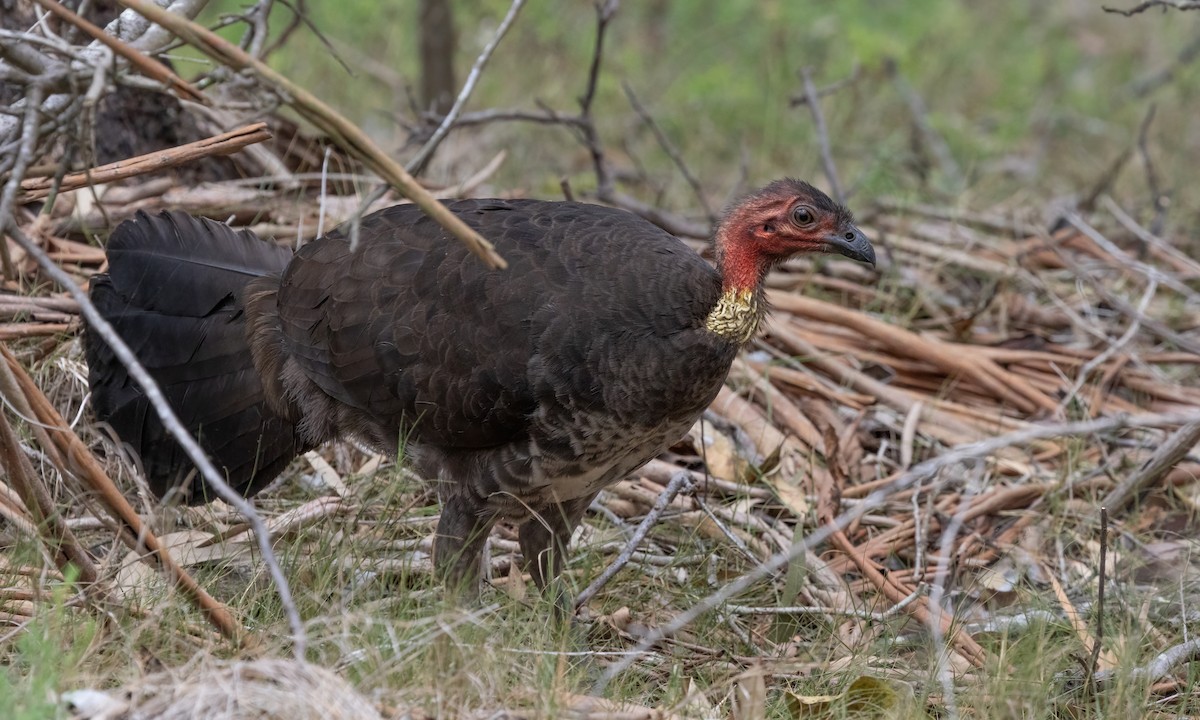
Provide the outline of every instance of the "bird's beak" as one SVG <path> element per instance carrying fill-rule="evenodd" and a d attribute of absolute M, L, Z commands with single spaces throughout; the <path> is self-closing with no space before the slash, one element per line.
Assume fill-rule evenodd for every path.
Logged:
<path fill-rule="evenodd" d="M 875 253 L 871 244 L 864 234 L 857 228 L 853 226 L 847 226 L 837 233 L 827 236 L 824 240 L 827 251 L 839 254 L 851 259 L 866 263 L 874 267 L 876 262 Z"/>

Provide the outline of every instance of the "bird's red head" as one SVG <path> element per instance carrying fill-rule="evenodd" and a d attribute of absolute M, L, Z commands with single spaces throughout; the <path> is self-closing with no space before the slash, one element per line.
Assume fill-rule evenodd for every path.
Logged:
<path fill-rule="evenodd" d="M 757 289 L 772 266 L 787 258 L 800 253 L 835 253 L 874 265 L 875 257 L 872 245 L 854 224 L 852 213 L 809 183 L 793 179 L 781 179 L 770 184 L 731 207 L 718 225 L 716 240 L 718 264 L 723 276 L 725 289 L 744 292 Z"/>

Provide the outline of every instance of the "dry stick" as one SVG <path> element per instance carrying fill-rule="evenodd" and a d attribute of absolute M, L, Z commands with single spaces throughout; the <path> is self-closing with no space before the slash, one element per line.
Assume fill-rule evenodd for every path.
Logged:
<path fill-rule="evenodd" d="M 133 9 L 155 23 L 167 29 L 209 57 L 236 70 L 251 69 L 270 85 L 303 117 L 376 172 L 465 245 L 491 268 L 506 269 L 507 264 L 490 243 L 451 212 L 420 184 L 397 162 L 381 150 L 362 130 L 303 88 L 225 39 L 194 22 L 166 11 L 144 0 L 119 0 L 121 4 Z"/>
<path fill-rule="evenodd" d="M 1122 350 L 1137 334 L 1140 330 L 1142 322 L 1146 316 L 1146 311 L 1158 288 L 1158 284 L 1155 278 L 1151 278 L 1126 331 L 1115 341 L 1109 342 L 1104 349 L 1080 368 L 1074 383 L 1059 405 L 1060 412 L 1064 411 L 1075 399 L 1077 395 L 1086 383 L 1092 372 Z"/>
<path fill-rule="evenodd" d="M 1200 296 L 1183 282 L 1177 278 L 1130 256 L 1109 240 L 1077 214 L 1072 212 L 1067 214 L 1064 219 L 1091 240 L 1113 259 L 1118 267 L 1131 269 L 1181 294 L 1189 301 L 1195 303 L 1200 302 Z"/>
<path fill-rule="evenodd" d="M 1176 666 L 1200 659 L 1200 637 L 1196 637 L 1190 640 L 1171 647 L 1156 656 L 1149 662 L 1130 671 L 1129 676 L 1133 679 L 1144 679 L 1148 684 L 1156 682 L 1167 676 Z M 1119 669 L 1115 667 L 1108 670 L 1097 672 L 1094 679 L 1097 684 L 1103 684 L 1114 679 Z"/>
<path fill-rule="evenodd" d="M 615 561 L 606 568 L 602 574 L 580 593 L 575 602 L 575 609 L 581 608 L 619 572 L 630 560 L 639 546 L 665 509 L 679 492 L 692 485 L 691 474 L 685 471 L 673 475 L 664 491 L 658 495 L 653 506 L 639 525 Z"/>
<path fill-rule="evenodd" d="M 0 230 L 10 216 L 20 183 L 32 158 L 38 140 L 37 115 L 43 96 L 43 87 L 35 81 L 28 90 L 25 100 L 27 104 L 22 124 L 22 134 L 17 156 L 9 178 L 0 194 Z M 0 231 L 0 259 L 5 279 L 17 281 L 17 274 L 10 255 L 7 242 Z"/>
<path fill-rule="evenodd" d="M 1104 12 L 1119 14 L 1128 17 L 1138 14 L 1155 7 L 1172 8 L 1183 11 L 1192 10 L 1200 10 L 1200 0 L 1147 0 L 1129 9 L 1114 8 L 1103 5 Z"/>
<path fill-rule="evenodd" d="M 1092 285 L 1094 290 L 1108 303 L 1132 319 L 1140 316 L 1137 310 L 1121 296 L 1109 289 L 1104 281 L 1098 278 L 1082 265 L 1073 264 L 1058 246 L 1050 246 L 1053 251 L 1074 269 L 1077 274 L 1087 279 Z M 1142 315 L 1141 325 L 1160 338 L 1192 353 L 1200 355 L 1200 343 L 1181 335 L 1169 327 L 1166 323 L 1148 316 Z M 1085 325 L 1081 325 L 1085 330 L 1097 336 L 1099 340 L 1107 342 L 1109 337 L 1098 331 L 1094 331 Z M 1149 268 L 1161 283 L 1167 276 L 1155 268 Z M 1124 267 L 1129 265 L 1113 256 L 1115 261 Z M 1035 277 L 1031 273 L 1028 279 Z"/>
<path fill-rule="evenodd" d="M 599 694 L 614 679 L 665 638 L 672 635 L 753 585 L 777 572 L 802 554 L 820 545 L 885 501 L 893 493 L 904 490 L 958 463 L 987 456 L 1006 448 L 1051 438 L 1107 432 L 1129 427 L 1148 428 L 1200 423 L 1200 408 L 1185 412 L 1121 415 L 1088 421 L 1041 426 L 959 446 L 935 458 L 925 461 L 897 477 L 893 482 L 874 491 L 852 509 L 840 515 L 832 522 L 823 525 L 789 550 L 776 554 L 759 566 L 726 584 L 668 622 L 649 633 L 619 661 L 608 667 L 593 687 L 593 692 Z M 1200 651 L 1200 643 L 1188 650 Z"/>
<path fill-rule="evenodd" d="M 463 108 L 473 92 L 485 66 L 498 45 L 510 28 L 524 4 L 525 0 L 513 0 L 509 9 L 493 36 L 476 59 L 453 105 L 430 138 L 407 165 L 406 170 L 414 176 L 421 174 L 437 149 L 455 123 Z"/>
<path fill-rule="evenodd" d="M 794 294 L 769 291 L 768 296 L 772 306 L 781 310 L 856 330 L 880 342 L 893 352 L 928 362 L 950 373 L 972 378 L 990 392 L 1026 412 L 1032 413 L 1040 408 L 1052 412 L 1057 411 L 1057 403 L 998 366 L 991 359 L 981 355 L 968 353 L 964 346 L 956 346 L 923 336 L 870 317 L 863 313 Z"/>
<path fill-rule="evenodd" d="M 953 546 L 960 530 L 965 522 L 964 516 L 970 509 L 976 496 L 969 493 L 942 532 L 938 547 L 938 553 L 930 595 L 929 604 L 931 608 L 928 621 L 934 647 L 937 654 L 935 673 L 943 692 L 943 701 L 946 706 L 948 717 L 959 718 L 951 669 L 946 657 L 941 651 L 944 641 L 944 633 L 950 626 L 950 618 L 943 613 L 946 581 L 949 574 Z M 970 639 L 970 635 L 960 628 L 955 632 Z M 961 644 L 961 637 L 956 637 L 954 642 Z M 979 653 L 984 651 L 976 644 Z"/>
<path fill-rule="evenodd" d="M 911 589 L 898 582 L 891 574 L 885 575 L 866 554 L 852 543 L 842 530 L 838 529 L 829 536 L 830 542 L 849 558 L 864 577 L 890 601 L 899 603 L 914 592 L 915 588 Z M 951 617 L 934 616 L 929 609 L 933 601 L 921 598 L 916 601 L 905 605 L 905 609 L 918 621 L 927 626 L 932 626 L 935 622 L 941 634 L 949 633 L 952 629 L 952 621 Z M 985 657 L 985 652 L 974 639 L 958 628 L 954 633 L 954 641 L 960 654 L 976 666 L 981 666 Z M 822 527 L 834 527 L 833 523 Z"/>
<path fill-rule="evenodd" d="M 881 403 L 902 413 L 908 413 L 918 400 L 908 393 L 892 387 L 829 357 L 794 331 L 777 314 L 768 321 L 770 334 L 779 340 L 792 351 L 806 358 L 805 363 L 814 367 L 855 391 L 873 396 Z M 926 433 L 946 443 L 961 443 L 975 440 L 983 434 L 972 427 L 967 427 L 959 420 L 936 408 L 928 407 L 923 414 L 926 424 Z"/>
<path fill-rule="evenodd" d="M 52 404 L 7 348 L 0 346 L 4 362 L 0 364 L 0 374 L 12 373 L 31 416 L 43 425 L 39 428 L 46 436 L 46 440 L 38 439 L 53 463 L 62 474 L 74 476 L 97 493 L 101 500 L 128 529 L 130 534 L 120 533 L 122 540 L 134 540 L 130 548 L 138 552 L 144 548 L 148 554 L 141 559 L 150 564 L 156 564 L 186 596 L 194 602 L 213 626 L 225 636 L 246 646 L 249 637 L 226 607 L 206 592 L 171 556 L 151 529 L 147 527 L 86 446 L 64 421 Z"/>
<path fill-rule="evenodd" d="M 963 187 L 963 176 L 959 165 L 946 141 L 929 120 L 929 114 L 924 100 L 901 73 L 895 61 L 890 59 L 888 68 L 897 89 L 908 108 L 920 137 L 933 155 L 941 170 L 954 188 Z"/>
<path fill-rule="evenodd" d="M 58 191 L 65 192 L 88 186 L 101 184 L 175 167 L 204 157 L 230 154 L 244 147 L 270 139 L 272 135 L 265 122 L 260 122 L 197 141 L 115 162 L 85 171 L 69 174 L 63 177 Z M 53 188 L 54 177 L 28 178 L 21 183 L 21 200 L 37 200 L 48 196 Z"/>
<path fill-rule="evenodd" d="M 861 67 L 856 63 L 848 76 L 816 90 L 815 95 L 818 98 L 835 93 L 848 86 L 853 84 L 858 81 L 861 73 Z M 789 100 L 789 105 L 794 108 L 808 103 L 812 100 L 807 92 L 804 95 L 794 96 Z"/>
<path fill-rule="evenodd" d="M 1188 44 L 1178 51 L 1174 59 L 1168 64 L 1136 79 L 1129 86 L 1131 91 L 1136 98 L 1145 98 L 1164 85 L 1171 83 L 1180 71 L 1200 57 L 1200 36 L 1195 36 Z"/>
<path fill-rule="evenodd" d="M 1179 250 L 1156 234 L 1149 231 L 1141 226 L 1130 216 L 1108 195 L 1101 199 L 1105 207 L 1121 225 L 1131 232 L 1157 256 L 1162 260 L 1174 266 L 1177 272 L 1192 274 L 1193 277 L 1200 276 L 1200 263 Z"/>
<path fill-rule="evenodd" d="M 1124 479 L 1104 498 L 1103 505 L 1115 512 L 1121 512 L 1128 503 L 1137 495 L 1150 487 L 1187 456 L 1200 440 L 1200 422 L 1194 422 L 1181 427 L 1156 449 L 1154 453 L 1134 472 Z"/>
<path fill-rule="evenodd" d="M 203 104 L 209 104 L 207 97 L 177 75 L 165 65 L 107 33 L 102 29 L 68 9 L 56 0 L 33 0 L 39 5 L 65 21 L 77 27 L 96 40 L 110 48 L 117 54 L 125 58 L 143 74 L 166 85 L 182 98 Z"/>
<path fill-rule="evenodd" d="M 1100 509 L 1100 551 L 1098 575 L 1098 589 L 1096 611 L 1096 627 L 1090 661 L 1088 668 L 1089 678 L 1089 684 L 1094 683 L 1102 648 L 1105 591 L 1108 529 L 1108 510 L 1103 505 Z"/>
<path fill-rule="evenodd" d="M 61 516 L 44 484 L 40 482 L 34 469 L 20 447 L 20 441 L 9 422 L 5 413 L 0 412 L 0 458 L 14 489 L 21 499 L 60 570 L 65 570 L 71 564 L 79 570 L 81 582 L 90 585 L 94 584 L 98 577 L 96 569 L 86 551 L 79 543 Z M 3 394 L 11 402 L 16 396 L 15 390 L 8 381 L 11 377 L 5 376 Z"/>
<path fill-rule="evenodd" d="M 10 217 L 7 230 L 17 242 L 43 269 L 52 279 L 71 294 L 78 303 L 91 332 L 103 339 L 110 347 L 150 402 L 165 428 L 178 443 L 197 468 L 204 479 L 222 499 L 234 506 L 255 528 L 259 548 L 278 593 L 292 632 L 293 652 L 298 660 L 303 660 L 306 643 L 303 625 L 285 576 L 280 568 L 263 521 L 251 503 L 230 487 L 189 432 L 182 424 L 154 380 L 140 363 L 132 351 L 90 301 L 85 292 L 33 242 L 21 230 Z M 234 637 L 237 633 L 236 624 L 230 617 L 222 631 Z M 206 615 L 216 622 L 212 613 L 206 607 Z"/>
<path fill-rule="evenodd" d="M 1155 211 L 1155 215 L 1151 222 L 1150 229 L 1152 233 L 1160 233 L 1164 225 L 1170 202 L 1169 196 L 1161 190 L 1154 164 L 1147 145 L 1147 137 L 1156 112 L 1156 105 L 1151 104 L 1140 126 L 1137 138 L 1137 149 L 1142 162 L 1147 185 Z"/>
<path fill-rule="evenodd" d="M 717 222 L 717 216 L 710 205 L 700 184 L 683 159 L 681 154 L 649 112 L 645 109 L 629 84 L 623 81 L 622 87 L 633 109 L 651 131 L 659 145 L 680 172 L 704 210 L 709 223 Z"/>
<path fill-rule="evenodd" d="M 806 101 L 812 115 L 818 139 L 823 168 L 829 182 L 834 199 L 840 203 L 845 202 L 845 196 L 834 163 L 824 115 L 821 109 L 817 90 L 812 80 L 810 68 L 806 67 L 801 70 Z"/>

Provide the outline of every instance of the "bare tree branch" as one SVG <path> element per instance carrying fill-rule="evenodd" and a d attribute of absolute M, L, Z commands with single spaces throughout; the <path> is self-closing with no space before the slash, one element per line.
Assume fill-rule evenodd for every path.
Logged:
<path fill-rule="evenodd" d="M 515 20 L 525 0 L 513 0 L 509 9 L 490 41 L 486 44 L 473 65 L 464 84 L 453 105 L 431 137 L 407 165 L 406 169 L 414 176 L 420 175 L 439 146 L 455 123 L 458 116 L 473 92 L 484 68 L 499 44 Z"/>
<path fill-rule="evenodd" d="M 833 159 L 827 128 L 817 93 L 816 87 L 812 80 L 810 68 L 802 68 L 802 76 L 807 103 L 812 115 L 817 135 L 823 168 L 830 185 L 831 190 L 835 200 L 840 203 L 845 203 L 845 197 Z"/>
<path fill-rule="evenodd" d="M 691 476 L 686 470 L 674 474 L 663 492 L 658 495 L 652 508 L 646 515 L 615 560 L 578 596 L 575 602 L 576 609 L 584 606 L 601 589 L 628 563 L 639 546 L 671 501 L 682 491 L 691 485 Z"/>
<path fill-rule="evenodd" d="M 31 162 L 38 138 L 38 111 L 42 104 L 43 90 L 41 85 L 35 81 L 28 89 L 25 101 L 25 115 L 22 125 L 21 144 L 15 159 L 13 170 L 0 195 L 0 227 L 11 216 L 14 202 L 26 169 Z M 17 274 L 9 253 L 7 242 L 0 235 L 0 258 L 2 262 L 4 277 L 16 281 Z"/>
<path fill-rule="evenodd" d="M 651 115 L 642 105 L 633 90 L 627 83 L 623 83 L 622 87 L 633 109 L 650 129 L 663 150 L 673 162 L 692 190 L 694 195 L 702 206 L 710 223 L 716 223 L 717 215 L 712 209 L 698 180 L 690 170 L 677 149 Z"/>
<path fill-rule="evenodd" d="M 1147 0 L 1129 9 L 1113 8 L 1104 5 L 1103 9 L 1107 12 L 1119 14 L 1128 17 L 1138 14 L 1155 7 L 1161 7 L 1164 11 L 1170 8 L 1172 8 L 1182 11 L 1195 10 L 1200 9 L 1200 1 L 1196 0 Z"/>
<path fill-rule="evenodd" d="M 382 151 L 364 131 L 311 93 L 225 39 L 190 20 L 165 12 L 146 0 L 118 0 L 125 6 L 137 9 L 167 27 L 202 53 L 234 69 L 253 71 L 307 120 L 329 135 L 344 149 L 365 163 L 467 247 L 491 268 L 502 269 L 508 266 L 491 243 L 452 213 L 415 180 L 399 163 Z"/>

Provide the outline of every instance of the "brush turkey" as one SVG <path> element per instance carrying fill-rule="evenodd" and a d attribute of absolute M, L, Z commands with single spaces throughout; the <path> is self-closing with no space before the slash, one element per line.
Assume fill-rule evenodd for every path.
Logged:
<path fill-rule="evenodd" d="M 434 544 L 434 565 L 447 581 L 476 588 L 482 545 L 498 517 L 515 521 L 526 566 L 541 589 L 558 574 L 571 533 L 598 492 L 648 461 L 683 435 L 714 399 L 738 350 L 753 337 L 764 312 L 763 279 L 773 265 L 797 253 L 836 253 L 873 265 L 875 253 L 847 210 L 807 183 L 788 179 L 774 182 L 729 209 L 715 228 L 716 270 L 678 239 L 627 211 L 576 202 L 481 199 L 448 202 L 449 210 L 493 242 L 510 267 L 491 271 L 412 204 L 392 207 L 363 218 L 355 249 L 341 228 L 292 252 L 242 230 L 175 212 L 139 216 L 118 226 L 108 244 L 109 273 L 93 278 L 91 298 L 157 380 L 169 402 L 235 488 L 248 496 L 263 488 L 298 454 L 340 435 L 356 436 L 392 456 L 400 452 L 435 484 L 443 507 Z M 152 491 L 197 503 L 209 498 L 206 486 L 104 341 L 91 332 L 86 340 L 94 411 L 139 455 Z"/>

